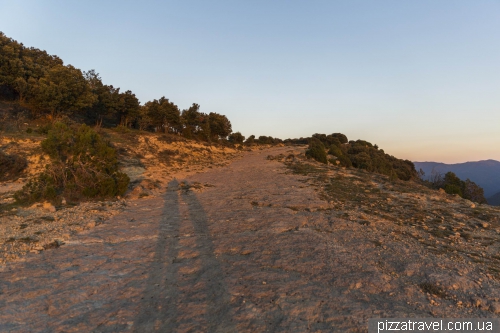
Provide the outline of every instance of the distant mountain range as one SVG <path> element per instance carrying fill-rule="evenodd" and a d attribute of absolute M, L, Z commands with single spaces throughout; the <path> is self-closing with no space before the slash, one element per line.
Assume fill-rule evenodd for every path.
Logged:
<path fill-rule="evenodd" d="M 459 163 L 457 164 L 448 164 L 436 162 L 414 162 L 416 170 L 422 169 L 425 173 L 424 179 L 428 179 L 434 171 L 443 174 L 449 171 L 454 172 L 461 180 L 469 179 L 483 188 L 485 197 L 490 205 L 500 205 L 500 162 L 495 160 L 483 160 L 483 161 Z"/>

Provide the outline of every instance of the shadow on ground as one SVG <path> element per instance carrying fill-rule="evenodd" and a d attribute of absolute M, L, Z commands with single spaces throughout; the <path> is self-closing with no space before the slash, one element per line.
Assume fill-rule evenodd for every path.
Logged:
<path fill-rule="evenodd" d="M 209 332 L 236 332 L 231 314 L 230 297 L 224 279 L 222 268 L 214 253 L 214 247 L 207 224 L 207 216 L 202 206 L 193 192 L 186 189 L 175 179 L 168 184 L 168 190 L 165 196 L 165 205 L 160 224 L 155 256 L 150 269 L 145 291 L 140 306 L 140 312 L 134 323 L 133 330 L 139 332 L 204 331 Z M 192 234 L 182 235 L 183 229 L 190 229 Z"/>

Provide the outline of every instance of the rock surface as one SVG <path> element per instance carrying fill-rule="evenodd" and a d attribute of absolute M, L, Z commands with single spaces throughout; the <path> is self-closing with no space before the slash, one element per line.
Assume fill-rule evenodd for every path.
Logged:
<path fill-rule="evenodd" d="M 378 317 L 497 317 L 500 298 L 498 243 L 498 210 L 472 208 L 461 199 L 437 192 L 400 183 L 391 183 L 385 178 L 339 168 L 296 163 L 283 164 L 284 156 L 303 156 L 303 149 L 279 147 L 263 151 L 253 151 L 224 167 L 171 180 L 164 194 L 128 201 L 121 213 L 111 216 L 107 222 L 68 238 L 62 246 L 0 266 L 0 331 L 15 332 L 367 332 L 367 319 Z"/>

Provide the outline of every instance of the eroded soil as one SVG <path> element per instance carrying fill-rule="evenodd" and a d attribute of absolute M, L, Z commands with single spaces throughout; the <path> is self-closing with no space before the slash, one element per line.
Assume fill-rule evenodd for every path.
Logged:
<path fill-rule="evenodd" d="M 301 161 L 297 148 L 279 147 L 267 150 L 250 152 L 227 166 L 171 180 L 164 194 L 128 201 L 122 213 L 113 216 L 105 223 L 77 234 L 60 247 L 27 256 L 25 260 L 5 264 L 0 270 L 0 331 L 21 332 L 367 332 L 366 319 L 377 317 L 498 317 L 500 293 L 498 262 L 498 210 L 473 206 L 470 202 L 426 189 L 335 167 L 320 167 Z"/>

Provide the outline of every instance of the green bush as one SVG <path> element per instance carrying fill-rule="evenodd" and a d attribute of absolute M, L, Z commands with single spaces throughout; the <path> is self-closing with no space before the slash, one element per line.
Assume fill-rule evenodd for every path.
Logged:
<path fill-rule="evenodd" d="M 22 173 L 27 166 L 27 160 L 20 156 L 11 154 L 9 155 L 2 151 L 0 151 L 0 181 L 5 181 L 17 179 Z"/>
<path fill-rule="evenodd" d="M 462 197 L 463 195 L 462 191 L 460 187 L 454 184 L 445 184 L 444 187 L 445 192 L 449 194 L 457 194 Z"/>
<path fill-rule="evenodd" d="M 351 161 L 349 157 L 345 155 L 342 155 L 338 157 L 339 162 L 340 160 L 340 165 L 345 167 L 349 168 L 353 166 Z"/>
<path fill-rule="evenodd" d="M 245 140 L 245 144 L 249 145 L 253 145 L 255 142 L 255 135 L 251 135 Z"/>
<path fill-rule="evenodd" d="M 327 152 L 326 154 L 325 148 L 322 142 L 319 139 L 312 137 L 309 143 L 309 147 L 305 154 L 307 157 L 312 158 L 317 161 L 322 163 L 327 164 Z"/>
<path fill-rule="evenodd" d="M 343 155 L 341 150 L 338 145 L 332 144 L 329 149 L 328 154 L 330 154 L 337 157 L 337 158 Z"/>
<path fill-rule="evenodd" d="M 75 201 L 94 198 L 102 199 L 122 195 L 126 192 L 130 180 L 127 175 L 118 171 L 118 164 L 115 149 L 98 134 L 85 124 L 73 129 L 62 123 L 55 123 L 52 129 L 48 131 L 48 136 L 41 144 L 43 150 L 50 158 L 51 162 L 37 178 L 31 180 L 20 191 L 16 192 L 15 197 L 18 202 L 31 203 L 42 199 L 56 202 L 62 197 Z"/>
<path fill-rule="evenodd" d="M 352 165 L 357 168 L 361 169 L 365 169 L 369 171 L 371 171 L 372 167 L 372 161 L 369 154 L 365 152 L 361 152 L 361 153 L 356 154 L 351 157 Z"/>
<path fill-rule="evenodd" d="M 38 133 L 38 134 L 47 135 L 48 133 L 52 128 L 52 123 L 48 123 L 48 124 L 43 125 L 39 127 L 39 128 L 34 131 Z"/>
<path fill-rule="evenodd" d="M 242 144 L 244 142 L 245 138 L 240 132 L 230 133 L 228 140 L 229 138 L 229 142 L 238 144 Z"/>
<path fill-rule="evenodd" d="M 469 200 L 479 203 L 485 203 L 487 202 L 484 196 L 484 191 L 485 190 L 469 179 L 466 179 L 466 181 L 462 181 L 457 175 L 452 172 L 447 172 L 444 177 L 444 179 L 439 178 L 441 183 L 436 182 L 435 186 L 444 189 L 446 193 L 451 194 L 457 194 L 462 197 Z"/>

